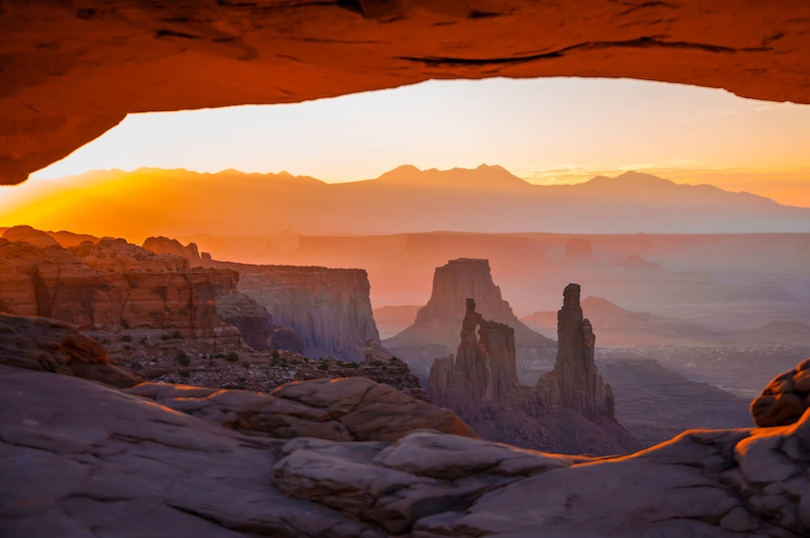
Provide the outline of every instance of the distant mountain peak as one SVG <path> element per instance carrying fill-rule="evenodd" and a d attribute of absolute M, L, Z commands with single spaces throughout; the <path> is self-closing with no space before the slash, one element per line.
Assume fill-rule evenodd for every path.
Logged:
<path fill-rule="evenodd" d="M 415 187 L 430 187 L 444 189 L 479 190 L 508 190 L 523 189 L 532 186 L 527 182 L 512 174 L 499 165 L 492 165 L 482 164 L 473 169 L 461 168 L 453 168 L 449 170 L 439 170 L 435 168 L 422 170 L 412 165 L 403 165 L 381 175 L 374 181 L 380 184 L 410 186 Z"/>

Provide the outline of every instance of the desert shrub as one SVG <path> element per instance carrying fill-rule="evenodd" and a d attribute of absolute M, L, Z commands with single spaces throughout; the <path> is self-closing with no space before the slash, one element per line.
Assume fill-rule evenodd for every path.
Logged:
<path fill-rule="evenodd" d="M 176 361 L 182 366 L 189 366 L 190 364 L 190 360 L 188 356 L 184 353 L 181 353 L 176 356 Z"/>
<path fill-rule="evenodd" d="M 214 366 L 215 364 L 214 360 L 209 360 L 208 365 L 210 366 Z"/>
<path fill-rule="evenodd" d="M 165 340 L 164 341 L 172 339 L 171 338 L 171 336 L 166 334 L 162 334 L 161 336 L 161 340 Z"/>
<path fill-rule="evenodd" d="M 272 351 L 271 355 L 274 359 L 278 359 L 280 357 L 280 353 L 279 350 L 275 349 L 273 350 Z"/>
<path fill-rule="evenodd" d="M 353 362 L 348 362 L 350 363 L 346 363 L 346 367 L 354 369 L 359 368 L 359 366 L 358 364 Z"/>
<path fill-rule="evenodd" d="M 246 361 L 244 361 L 243 363 L 242 361 L 242 366 L 246 368 L 248 368 L 250 365 L 250 363 Z"/>
<path fill-rule="evenodd" d="M 182 335 L 180 331 L 179 330 L 175 330 L 172 336 L 172 338 L 177 339 L 182 339 Z"/>
<path fill-rule="evenodd" d="M 218 359 L 220 358 L 224 358 L 227 356 L 223 353 L 216 353 L 213 357 Z"/>
<path fill-rule="evenodd" d="M 328 370 L 329 368 L 329 364 L 325 362 L 321 362 L 318 366 L 317 368 L 321 370 Z"/>
<path fill-rule="evenodd" d="M 238 361 L 239 360 L 239 356 L 237 352 L 232 351 L 228 353 L 225 357 L 226 360 L 232 363 L 234 363 Z"/>
<path fill-rule="evenodd" d="M 187 370 L 181 370 L 179 373 L 180 377 L 183 378 L 187 378 L 190 376 L 190 372 Z"/>
<path fill-rule="evenodd" d="M 241 376 L 237 378 L 237 381 L 242 384 L 246 382 L 246 378 L 242 376 Z"/>
<path fill-rule="evenodd" d="M 369 363 L 373 366 L 379 367 L 383 366 L 383 364 L 380 360 L 376 360 Z"/>
<path fill-rule="evenodd" d="M 121 337 L 121 341 L 126 342 L 132 342 L 133 340 L 131 336 L 129 335 L 122 335 Z"/>

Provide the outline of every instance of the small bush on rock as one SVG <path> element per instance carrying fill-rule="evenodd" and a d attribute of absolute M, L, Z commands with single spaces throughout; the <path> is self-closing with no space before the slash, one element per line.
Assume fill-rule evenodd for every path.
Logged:
<path fill-rule="evenodd" d="M 225 357 L 226 360 L 232 363 L 234 363 L 238 361 L 239 360 L 239 356 L 237 352 L 232 351 L 228 353 Z"/>
<path fill-rule="evenodd" d="M 277 349 L 273 349 L 271 355 L 274 359 L 278 359 L 280 357 L 280 353 Z"/>
<path fill-rule="evenodd" d="M 184 353 L 179 353 L 181 354 L 177 355 L 176 360 L 181 366 L 189 366 L 190 364 L 190 360 L 188 356 Z"/>
<path fill-rule="evenodd" d="M 129 335 L 122 335 L 121 337 L 121 341 L 126 342 L 132 342 L 133 340 L 131 336 Z"/>

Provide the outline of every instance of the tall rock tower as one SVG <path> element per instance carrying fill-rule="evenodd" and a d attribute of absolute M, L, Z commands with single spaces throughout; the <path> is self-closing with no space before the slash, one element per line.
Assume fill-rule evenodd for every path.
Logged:
<path fill-rule="evenodd" d="M 595 337 L 590 321 L 584 318 L 580 302 L 580 285 L 570 283 L 563 292 L 563 306 L 558 312 L 558 351 L 554 369 L 542 376 L 537 382 L 536 389 L 538 395 L 549 410 L 572 409 L 586 417 L 599 417 L 614 418 L 614 397 L 610 386 L 603 383 L 594 362 Z"/>
<path fill-rule="evenodd" d="M 461 338 L 455 359 L 452 355 L 434 360 L 428 381 L 428 391 L 431 395 L 432 402 L 438 405 L 460 410 L 465 414 L 476 412 L 484 405 L 499 401 L 519 385 L 516 368 L 514 330 L 509 326 L 492 321 L 486 321 L 476 310 L 476 302 L 469 297 L 466 301 L 466 312 L 462 323 Z"/>

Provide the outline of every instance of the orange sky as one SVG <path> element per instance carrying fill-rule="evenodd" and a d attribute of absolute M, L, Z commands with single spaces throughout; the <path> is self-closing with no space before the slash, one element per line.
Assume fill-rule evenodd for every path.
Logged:
<path fill-rule="evenodd" d="M 134 170 L 144 166 L 212 172 L 230 168 L 248 172 L 278 172 L 284 170 L 334 183 L 372 178 L 407 162 L 423 169 L 473 168 L 482 163 L 498 164 L 530 182 L 545 184 L 578 183 L 600 174 L 614 176 L 634 168 L 682 183 L 709 183 L 730 191 L 746 191 L 766 196 L 786 205 L 810 207 L 810 106 L 747 100 L 720 90 L 634 80 L 555 78 L 530 80 L 434 81 L 396 89 L 364 93 L 298 104 L 132 115 L 120 125 L 61 161 L 38 172 L 21 186 L 0 188 L 0 227 L 25 222 L 53 229 L 61 227 L 48 216 L 69 210 L 73 201 L 103 200 L 118 189 L 107 173 L 97 179 L 64 177 L 100 169 Z M 170 194 L 179 206 L 155 203 L 153 210 L 143 216 L 154 228 L 182 212 L 182 191 Z M 91 215 L 73 215 L 88 227 L 80 231 L 92 233 L 108 216 L 100 205 Z"/>

